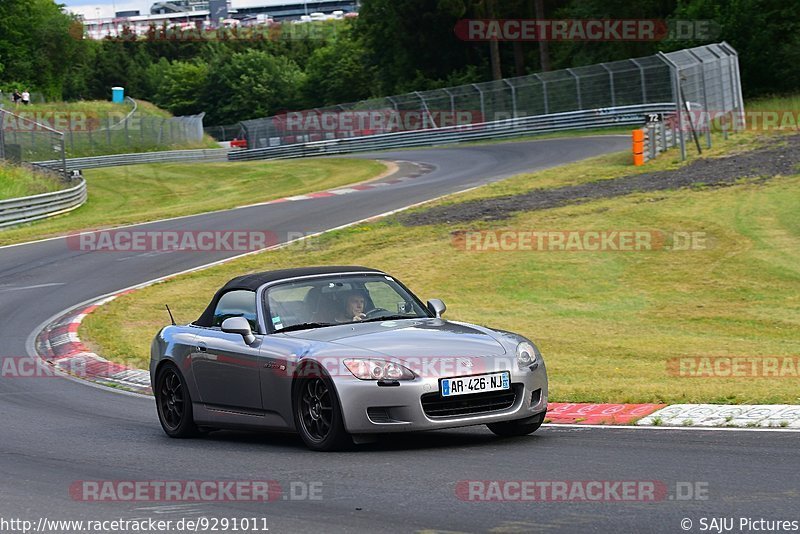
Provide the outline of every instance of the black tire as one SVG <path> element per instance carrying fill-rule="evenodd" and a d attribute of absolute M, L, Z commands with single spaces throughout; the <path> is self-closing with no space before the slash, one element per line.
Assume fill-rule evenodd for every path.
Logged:
<path fill-rule="evenodd" d="M 487 427 L 495 434 L 502 437 L 515 437 L 528 435 L 539 429 L 543 422 L 545 417 L 545 412 L 535 416 L 523 419 L 504 422 L 487 424 Z"/>
<path fill-rule="evenodd" d="M 351 436 L 345 430 L 341 407 L 331 379 L 317 368 L 306 367 L 302 372 L 303 378 L 298 379 L 293 390 L 293 399 L 295 426 L 302 439 L 308 448 L 312 450 L 329 452 L 349 448 L 353 444 Z"/>
<path fill-rule="evenodd" d="M 177 367 L 171 364 L 166 364 L 158 371 L 154 392 L 159 420 L 165 433 L 172 438 L 187 438 L 196 437 L 201 434 L 193 419 L 192 401 L 185 381 Z"/>

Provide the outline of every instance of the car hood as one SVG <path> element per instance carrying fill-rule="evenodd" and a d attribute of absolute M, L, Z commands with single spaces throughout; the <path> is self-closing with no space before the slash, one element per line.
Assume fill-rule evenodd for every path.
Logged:
<path fill-rule="evenodd" d="M 490 330 L 479 326 L 451 322 L 438 319 L 424 319 L 381 321 L 358 324 L 351 324 L 294 332 L 287 335 L 312 341 L 334 344 L 377 353 L 394 358 L 418 358 L 452 356 L 463 357 L 480 357 L 504 355 L 506 352 L 502 344 L 492 335 Z"/>

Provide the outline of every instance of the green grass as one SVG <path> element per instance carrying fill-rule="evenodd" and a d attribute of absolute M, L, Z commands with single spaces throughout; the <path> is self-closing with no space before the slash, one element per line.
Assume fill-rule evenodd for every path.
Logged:
<path fill-rule="evenodd" d="M 105 114 L 112 113 L 116 116 L 124 116 L 131 112 L 134 107 L 127 101 L 121 104 L 100 100 L 80 100 L 82 101 L 62 102 L 34 103 L 27 106 L 21 105 L 14 106 L 9 103 L 7 110 L 17 114 L 26 113 L 71 112 L 91 114 Z M 162 118 L 168 118 L 172 117 L 171 113 L 145 101 L 137 100 L 137 112 L 143 116 L 150 116 Z"/>
<path fill-rule="evenodd" d="M 785 95 L 781 96 L 771 96 L 748 100 L 745 107 L 747 111 L 772 111 L 791 110 L 797 112 L 800 108 L 800 95 Z"/>
<path fill-rule="evenodd" d="M 24 197 L 63 189 L 64 185 L 57 177 L 33 172 L 23 167 L 0 163 L 0 200 Z"/>
<path fill-rule="evenodd" d="M 448 304 L 447 317 L 520 332 L 538 343 L 547 360 L 553 401 L 624 402 L 800 403 L 796 378 L 681 378 L 668 372 L 667 360 L 683 356 L 745 355 L 800 355 L 800 215 L 795 204 L 800 192 L 800 175 L 716 189 L 710 188 L 638 194 L 519 215 L 505 221 L 454 226 L 445 224 L 408 228 L 391 218 L 336 231 L 297 245 L 244 258 L 211 269 L 176 278 L 123 297 L 97 311 L 85 321 L 80 334 L 106 356 L 146 368 L 151 337 L 167 320 L 162 304 L 169 303 L 180 322 L 195 320 L 217 288 L 230 278 L 244 273 L 301 265 L 357 263 L 384 269 L 400 278 L 424 299 L 442 297 Z M 711 246 L 704 250 L 629 252 L 465 252 L 453 245 L 452 231 L 473 229 L 638 230 L 705 232 Z M 528 174 L 442 200 L 432 205 L 577 183 L 627 174 L 678 167 L 676 150 L 635 171 L 627 155 L 610 155 L 538 173 Z M 715 154 L 747 149 L 765 142 L 756 132 L 746 132 L 724 141 L 715 137 Z"/>
<path fill-rule="evenodd" d="M 65 234 L 82 230 L 104 228 L 231 208 L 293 195 L 317 191 L 354 183 L 373 178 L 386 170 L 385 164 L 373 161 L 338 159 L 262 162 L 231 162 L 195 164 L 188 163 L 140 165 L 89 170 L 85 172 L 89 194 L 88 203 L 73 212 L 20 227 L 0 231 L 0 245 L 4 245 Z"/>

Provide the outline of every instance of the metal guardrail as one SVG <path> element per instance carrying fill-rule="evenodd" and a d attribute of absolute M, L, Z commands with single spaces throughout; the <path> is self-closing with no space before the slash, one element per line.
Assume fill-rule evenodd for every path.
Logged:
<path fill-rule="evenodd" d="M 68 189 L 21 198 L 0 201 L 0 227 L 5 227 L 33 221 L 53 216 L 79 207 L 84 204 L 87 198 L 87 188 L 85 180 L 81 178 L 79 184 Z"/>
<path fill-rule="evenodd" d="M 449 144 L 513 137 L 534 134 L 574 130 L 626 126 L 641 126 L 645 120 L 645 113 L 675 113 L 675 106 L 673 102 L 656 103 L 587 110 L 517 118 L 490 122 L 413 131 L 408 131 L 294 144 L 289 145 L 237 151 L 229 154 L 228 159 L 232 161 L 305 157 L 356 152 Z"/>
<path fill-rule="evenodd" d="M 177 150 L 172 151 L 150 152 L 127 154 L 122 154 L 66 159 L 67 170 L 74 170 L 153 163 L 165 163 L 187 161 L 218 162 L 226 161 L 231 150 L 226 148 L 217 149 Z M 58 160 L 34 162 L 34 165 L 49 169 L 61 169 L 64 163 Z"/>

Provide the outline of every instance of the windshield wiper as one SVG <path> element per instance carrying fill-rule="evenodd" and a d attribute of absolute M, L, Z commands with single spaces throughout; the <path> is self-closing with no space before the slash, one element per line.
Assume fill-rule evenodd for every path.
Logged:
<path fill-rule="evenodd" d="M 329 323 L 322 323 L 313 322 L 309 323 L 303 323 L 292 325 L 279 329 L 274 333 L 279 333 L 297 330 L 300 330 L 316 328 L 332 326 L 335 326 L 335 324 Z"/>
<path fill-rule="evenodd" d="M 423 317 L 412 316 L 400 315 L 385 315 L 387 316 L 376 317 L 359 321 L 363 323 L 367 322 L 384 321 L 392 320 L 411 319 L 422 319 Z"/>

